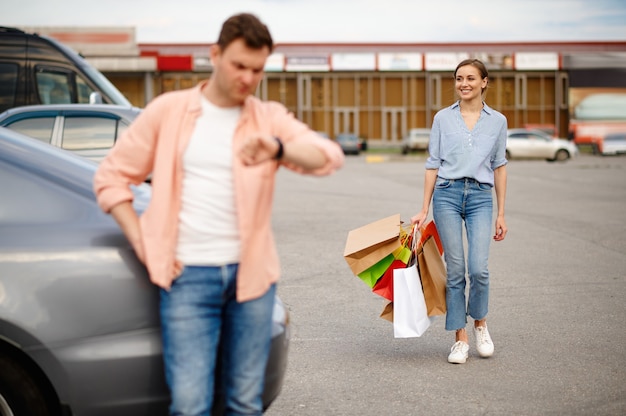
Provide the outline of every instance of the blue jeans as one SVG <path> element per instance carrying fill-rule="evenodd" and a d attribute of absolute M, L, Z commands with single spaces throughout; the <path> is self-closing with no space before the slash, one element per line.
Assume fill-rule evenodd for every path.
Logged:
<path fill-rule="evenodd" d="M 484 319 L 488 313 L 489 285 L 488 256 L 492 234 L 493 199 L 492 194 L 492 185 L 482 184 L 468 178 L 452 180 L 437 178 L 433 196 L 433 215 L 444 249 L 444 255 L 447 271 L 447 284 L 446 299 L 447 303 L 446 330 L 457 330 L 465 327 L 468 315 L 477 320 Z M 467 239 L 467 270 L 470 288 L 466 307 L 466 268 L 463 229 L 464 221 Z"/>
<path fill-rule="evenodd" d="M 262 396 L 265 369 L 270 350 L 272 314 L 276 287 L 272 286 L 262 297 L 242 303 L 236 302 L 236 279 L 238 264 L 218 267 L 186 266 L 181 275 L 174 282 L 170 290 L 161 290 L 160 307 L 166 379 L 171 395 L 170 415 L 209 416 L 214 402 L 215 379 L 218 351 L 221 355 L 221 383 L 225 396 L 226 415 L 261 415 L 263 411 Z"/>

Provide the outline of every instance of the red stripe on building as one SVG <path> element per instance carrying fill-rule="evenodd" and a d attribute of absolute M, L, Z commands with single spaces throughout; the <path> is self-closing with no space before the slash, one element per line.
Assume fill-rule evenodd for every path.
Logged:
<path fill-rule="evenodd" d="M 193 60 L 192 56 L 187 55 L 177 56 L 165 56 L 157 56 L 157 69 L 160 71 L 193 71 Z"/>
<path fill-rule="evenodd" d="M 49 36 L 63 43 L 82 43 L 105 44 L 123 44 L 132 43 L 134 39 L 131 33 L 86 33 L 82 32 L 78 33 L 64 32 L 50 32 Z"/>

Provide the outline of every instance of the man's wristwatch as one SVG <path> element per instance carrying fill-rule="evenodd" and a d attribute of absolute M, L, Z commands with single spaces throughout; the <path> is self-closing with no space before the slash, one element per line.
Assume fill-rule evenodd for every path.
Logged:
<path fill-rule="evenodd" d="M 274 137 L 278 145 L 278 149 L 274 157 L 272 157 L 276 160 L 281 160 L 282 156 L 283 158 L 284 151 L 284 147 L 282 142 L 278 137 Z"/>

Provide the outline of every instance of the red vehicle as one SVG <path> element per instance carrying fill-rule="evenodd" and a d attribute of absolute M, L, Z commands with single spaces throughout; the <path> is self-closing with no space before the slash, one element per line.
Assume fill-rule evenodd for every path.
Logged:
<path fill-rule="evenodd" d="M 570 120 L 569 127 L 569 138 L 572 139 L 577 146 L 590 146 L 595 154 L 606 154 L 604 146 L 604 140 L 607 135 L 626 134 L 626 93 L 603 93 L 601 94 L 592 94 L 583 99 L 576 107 L 574 113 L 574 118 Z"/>

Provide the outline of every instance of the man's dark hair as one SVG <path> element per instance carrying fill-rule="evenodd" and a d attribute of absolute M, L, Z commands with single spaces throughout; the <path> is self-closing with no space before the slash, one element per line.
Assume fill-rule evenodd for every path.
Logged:
<path fill-rule="evenodd" d="M 231 17 L 224 22 L 218 39 L 217 44 L 223 52 L 230 43 L 241 37 L 245 42 L 246 46 L 253 49 L 261 49 L 267 46 L 272 53 L 274 47 L 272 38 L 268 28 L 254 15 L 247 13 L 242 13 Z"/>

